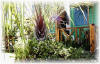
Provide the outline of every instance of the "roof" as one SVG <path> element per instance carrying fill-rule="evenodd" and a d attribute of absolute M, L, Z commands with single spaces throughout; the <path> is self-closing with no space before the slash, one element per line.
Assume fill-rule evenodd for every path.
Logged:
<path fill-rule="evenodd" d="M 94 3 L 92 2 L 81 2 L 79 3 L 78 3 L 70 5 L 71 7 L 75 8 L 81 6 L 90 6 L 90 7 L 94 6 Z"/>

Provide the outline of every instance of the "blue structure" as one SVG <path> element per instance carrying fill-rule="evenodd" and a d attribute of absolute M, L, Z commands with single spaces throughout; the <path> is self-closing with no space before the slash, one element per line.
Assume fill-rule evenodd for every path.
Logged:
<path fill-rule="evenodd" d="M 81 8 L 74 8 L 74 15 L 73 13 L 74 18 L 74 22 L 75 26 L 80 26 L 89 24 L 87 23 L 87 19 L 88 13 L 87 12 L 87 8 L 83 8 L 85 9 L 83 10 L 85 15 L 86 19 L 85 19 L 81 10 L 79 9 Z"/>

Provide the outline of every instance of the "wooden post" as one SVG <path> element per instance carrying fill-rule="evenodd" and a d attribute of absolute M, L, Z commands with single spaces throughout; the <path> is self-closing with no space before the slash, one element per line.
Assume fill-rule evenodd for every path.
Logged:
<path fill-rule="evenodd" d="M 62 30 L 60 30 L 60 41 L 62 41 Z"/>
<path fill-rule="evenodd" d="M 59 41 L 59 30 L 57 20 L 55 23 L 55 29 L 56 41 Z"/>
<path fill-rule="evenodd" d="M 90 50 L 92 54 L 95 50 L 95 25 L 94 24 L 90 24 Z"/>
<path fill-rule="evenodd" d="M 81 28 L 79 28 L 79 40 L 81 40 Z"/>
<path fill-rule="evenodd" d="M 77 36 L 77 28 L 75 28 L 75 40 L 78 41 Z"/>

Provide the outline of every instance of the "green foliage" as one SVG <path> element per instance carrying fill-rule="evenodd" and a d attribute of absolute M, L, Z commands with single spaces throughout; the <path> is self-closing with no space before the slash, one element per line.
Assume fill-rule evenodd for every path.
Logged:
<path fill-rule="evenodd" d="M 84 52 L 85 51 L 81 48 L 77 48 L 79 49 L 74 49 L 72 55 L 71 54 L 70 58 L 75 59 L 83 58 L 81 56 Z"/>
<path fill-rule="evenodd" d="M 16 5 L 12 4 L 10 6 L 10 11 L 9 8 L 9 4 L 7 4 L 6 6 L 5 4 L 3 15 L 5 15 L 4 18 L 5 19 L 4 22 L 5 35 L 7 39 L 5 40 L 8 40 L 7 43 L 13 43 L 11 42 L 16 43 L 12 45 L 12 49 L 13 49 L 13 45 L 14 45 L 14 49 L 15 57 L 18 61 L 18 59 L 21 60 L 25 60 L 29 59 L 40 60 L 40 59 L 44 60 L 48 59 L 53 60 L 65 59 L 63 60 L 70 59 L 74 59 L 87 58 L 91 58 L 91 54 L 89 52 L 85 52 L 84 48 L 88 47 L 89 43 L 87 44 L 86 44 L 88 40 L 86 41 L 85 42 L 86 38 L 81 40 L 82 41 L 81 43 L 79 42 L 73 41 L 71 37 L 69 37 L 69 40 L 64 41 L 66 42 L 59 42 L 55 41 L 55 37 L 54 33 L 53 35 L 48 35 L 48 37 L 46 33 L 47 38 L 43 41 L 37 41 L 34 37 L 34 31 L 33 31 L 35 27 L 34 27 L 35 25 L 33 21 L 35 21 L 36 19 L 34 20 L 30 20 L 30 17 L 29 20 L 22 21 L 25 19 L 23 18 L 22 17 L 22 8 L 20 12 L 17 12 Z M 48 7 L 44 7 L 44 12 L 42 8 L 42 12 L 41 16 L 43 14 L 44 19 L 41 20 L 42 17 L 38 18 L 37 19 L 37 22 L 40 21 L 42 22 L 38 23 L 37 24 L 37 28 L 36 32 L 39 39 L 42 34 L 43 36 L 42 32 L 43 34 L 46 30 L 46 26 L 48 29 L 51 29 L 53 26 L 54 22 L 53 21 L 55 20 L 50 20 L 50 19 L 55 13 L 58 14 L 59 14 L 57 10 L 59 9 L 59 12 L 61 12 L 63 7 L 61 7 L 57 5 L 55 9 L 54 7 L 50 7 L 51 5 L 46 6 Z M 46 25 L 45 27 L 43 26 L 44 20 Z M 42 31 L 41 27 L 45 29 Z M 41 34 L 39 33 L 41 30 Z M 92 57 L 94 57 L 93 55 Z"/>
<path fill-rule="evenodd" d="M 38 42 L 34 37 L 32 40 L 28 40 L 28 43 L 24 44 L 25 45 L 23 49 L 22 47 L 24 46 L 20 44 L 22 46 L 17 45 L 15 45 L 15 49 L 14 47 L 15 51 L 16 59 L 34 59 L 38 60 L 39 59 L 44 59 L 42 60 L 47 59 L 54 59 L 54 60 L 62 58 L 62 59 L 66 59 L 71 55 L 68 50 L 70 49 L 65 48 L 65 46 L 60 42 L 53 41 L 51 40 L 47 40 Z M 18 46 L 18 48 L 16 47 Z"/>
<path fill-rule="evenodd" d="M 73 48 L 73 50 L 71 51 L 73 51 L 68 59 L 94 59 L 95 57 L 93 53 L 92 55 L 89 51 L 85 51 L 83 48 L 79 47 L 81 48 Z"/>
<path fill-rule="evenodd" d="M 4 20 L 3 21 L 4 25 L 3 29 L 4 28 L 5 42 L 5 44 L 6 50 L 10 52 L 11 51 L 12 53 L 13 49 L 13 46 L 15 42 L 16 40 L 17 42 L 17 37 L 22 37 L 23 41 L 24 39 L 24 34 L 23 30 L 24 32 L 23 25 L 24 24 L 22 20 L 23 19 L 22 16 L 22 10 L 20 11 L 19 12 L 17 8 L 22 9 L 20 3 L 18 8 L 18 4 L 17 6 L 16 3 L 13 3 L 9 2 L 11 3 L 4 3 L 3 6 L 3 16 Z M 18 32 L 21 34 L 17 35 L 17 33 Z"/>
<path fill-rule="evenodd" d="M 26 57 L 26 55 L 24 54 L 26 54 L 23 48 L 19 47 L 15 48 L 14 47 L 16 57 L 14 58 L 19 59 L 25 59 Z"/>
<path fill-rule="evenodd" d="M 58 42 L 51 40 L 39 41 L 41 42 L 37 41 L 34 37 L 32 40 L 30 38 L 27 43 L 25 43 L 21 42 L 24 44 L 21 44 L 15 45 L 14 49 L 15 51 L 16 59 L 20 59 L 24 60 L 22 59 L 28 60 L 26 59 L 30 60 L 28 59 L 32 60 L 30 59 L 39 60 L 58 60 L 63 59 L 64 60 L 71 59 L 75 59 L 88 58 L 95 58 L 93 56 L 91 57 L 91 56 L 90 52 L 86 52 L 83 48 L 79 47 L 81 48 L 76 48 L 69 46 L 71 47 L 66 47 L 62 42 Z"/>
<path fill-rule="evenodd" d="M 63 44 L 56 42 L 54 42 L 50 40 L 48 40 L 37 42 L 38 41 L 33 38 L 33 40 L 29 40 L 27 47 L 30 49 L 29 54 L 30 57 L 31 55 L 31 58 L 38 59 L 57 59 L 59 56 L 58 52 L 59 52 L 60 49 L 61 51 L 62 45 Z"/>

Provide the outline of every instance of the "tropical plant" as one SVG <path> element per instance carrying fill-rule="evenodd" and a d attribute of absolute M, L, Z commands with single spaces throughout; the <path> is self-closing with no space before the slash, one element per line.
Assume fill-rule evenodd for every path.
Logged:
<path fill-rule="evenodd" d="M 46 37 L 46 27 L 43 16 L 42 15 L 40 6 L 38 9 L 40 11 L 38 12 L 35 6 L 36 13 L 36 17 L 35 22 L 36 20 L 35 31 L 35 35 L 37 40 L 44 40 Z"/>

